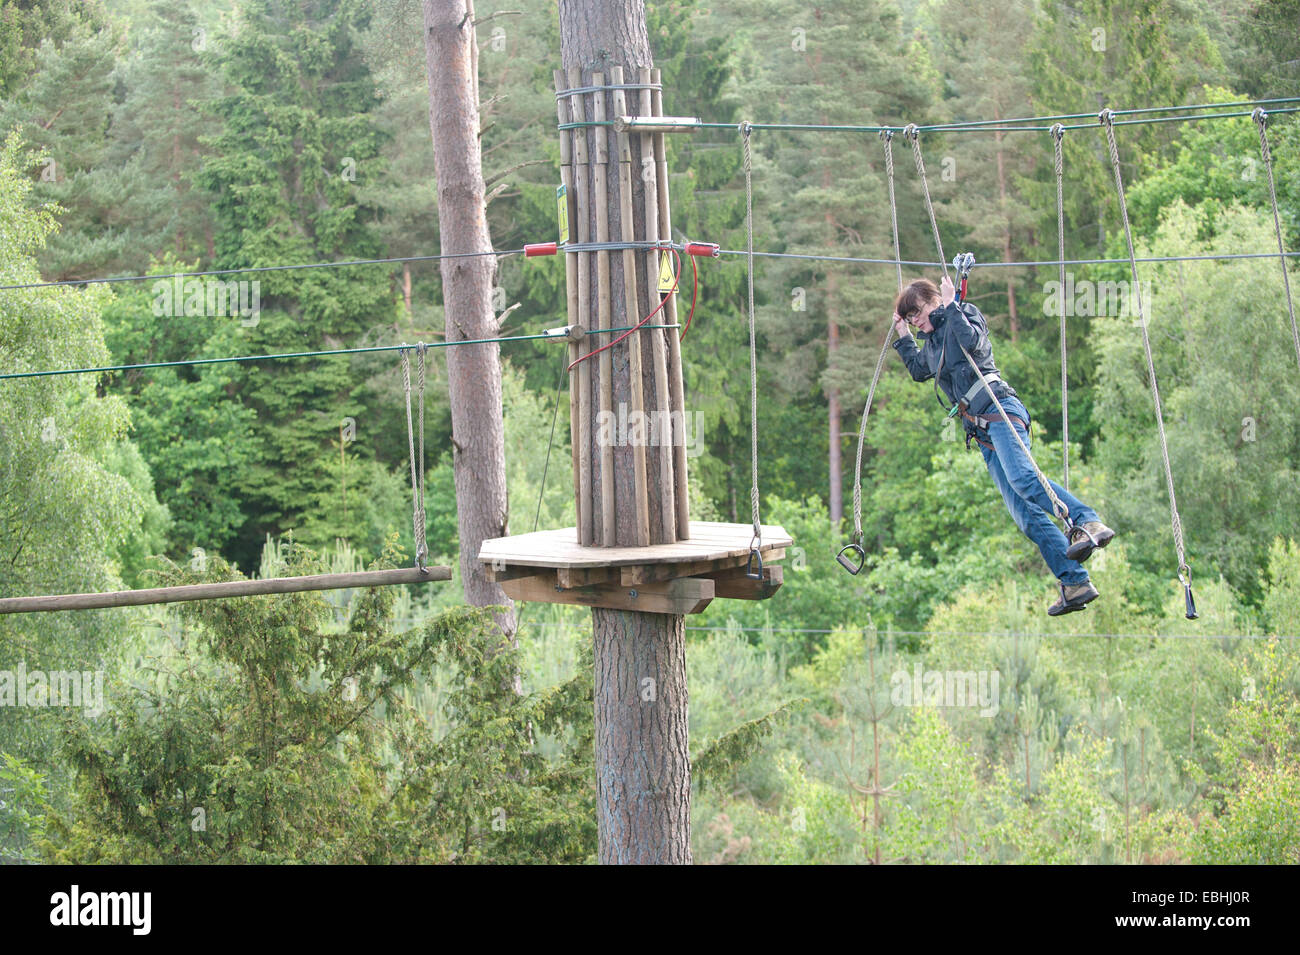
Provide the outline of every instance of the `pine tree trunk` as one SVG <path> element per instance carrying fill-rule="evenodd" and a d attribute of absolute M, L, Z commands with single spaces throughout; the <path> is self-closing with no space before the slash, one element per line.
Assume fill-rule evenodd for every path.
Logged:
<path fill-rule="evenodd" d="M 677 615 L 638 613 L 596 608 L 592 610 L 595 635 L 595 749 L 600 863 L 605 864 L 690 864 L 690 783 L 684 617 Z"/>
<path fill-rule="evenodd" d="M 424 0 L 425 49 L 430 93 L 430 121 L 435 157 L 438 214 L 442 253 L 489 252 L 492 246 L 487 223 L 480 147 L 476 41 L 472 0 Z M 514 606 L 498 585 L 488 579 L 477 557 L 482 540 L 507 535 L 508 509 L 505 475 L 503 419 L 499 346 L 494 343 L 445 348 L 448 375 L 462 582 L 468 604 Z M 490 338 L 500 333 L 491 302 L 495 263 L 492 256 L 441 259 L 447 341 Z M 507 639 L 513 641 L 516 623 L 511 609 L 496 618 Z"/>
<path fill-rule="evenodd" d="M 595 740 L 599 857 L 602 864 L 690 863 L 690 778 L 684 616 L 593 609 L 595 672 Z M 643 0 L 559 0 L 562 67 L 582 70 L 582 85 L 590 85 L 593 72 L 600 72 L 609 84 L 611 67 L 622 66 L 625 82 L 636 82 L 636 69 L 652 67 Z M 625 294 L 622 255 L 610 255 L 611 325 L 632 326 L 659 303 L 653 277 L 638 266 L 636 314 L 630 314 Z M 632 542 L 639 517 L 634 483 L 616 458 L 614 514 L 619 544 Z M 608 126 L 587 130 L 589 154 L 595 156 L 596 136 L 611 136 L 607 200 L 611 239 L 621 236 L 617 142 Z M 637 239 L 646 237 L 645 207 L 641 200 L 639 146 L 634 144 L 632 222 Z M 620 348 L 612 365 L 614 401 L 625 401 L 631 384 L 628 348 Z M 579 217 L 594 217 L 594 181 L 587 195 L 578 194 Z M 648 481 L 649 514 L 659 514 L 661 501 L 659 482 Z M 641 384 L 646 395 L 654 394 L 653 362 L 645 361 Z"/>

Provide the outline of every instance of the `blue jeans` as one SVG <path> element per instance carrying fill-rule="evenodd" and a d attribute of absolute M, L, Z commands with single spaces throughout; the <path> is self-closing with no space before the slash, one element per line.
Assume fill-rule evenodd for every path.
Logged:
<path fill-rule="evenodd" d="M 1020 448 L 1010 430 L 1013 426 L 1028 449 L 1032 447 L 1029 434 L 1017 423 L 1010 425 L 1002 421 L 995 421 L 989 425 L 989 439 L 995 448 L 991 451 L 980 446 L 989 472 L 1018 528 L 1037 545 L 1044 560 L 1058 580 L 1067 585 L 1082 584 L 1090 579 L 1083 565 L 1066 557 L 1068 539 L 1052 520 L 1052 504 L 1038 480 L 1032 462 Z M 1049 479 L 1049 483 L 1057 497 L 1068 509 L 1072 520 L 1077 523 L 1098 521 L 1096 512 Z M 1000 400 L 1006 412 L 1029 421 L 1029 414 L 1018 398 L 1009 397 Z M 987 412 L 996 415 L 996 407 Z"/>

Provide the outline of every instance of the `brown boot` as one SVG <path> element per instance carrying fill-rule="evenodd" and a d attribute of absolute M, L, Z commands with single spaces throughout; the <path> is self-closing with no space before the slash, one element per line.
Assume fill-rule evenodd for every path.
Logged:
<path fill-rule="evenodd" d="M 1082 562 L 1087 559 L 1095 549 L 1105 547 L 1115 535 L 1114 531 L 1099 521 L 1093 521 L 1072 527 L 1069 534 L 1069 545 L 1065 554 L 1069 559 Z"/>
<path fill-rule="evenodd" d="M 1059 584 L 1061 598 L 1050 607 L 1047 612 L 1051 616 L 1058 616 L 1068 613 L 1083 610 L 1089 602 L 1098 597 L 1099 593 L 1090 581 L 1086 581 L 1081 584 L 1073 585 Z"/>

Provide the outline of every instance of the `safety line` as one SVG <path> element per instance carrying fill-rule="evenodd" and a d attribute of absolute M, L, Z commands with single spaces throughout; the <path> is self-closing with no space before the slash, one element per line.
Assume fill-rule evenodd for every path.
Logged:
<path fill-rule="evenodd" d="M 1063 632 L 1059 633 L 1006 631 L 874 629 L 868 626 L 846 625 L 835 629 L 821 628 L 810 628 L 699 626 L 687 626 L 685 630 L 697 632 L 725 632 L 731 630 L 746 633 L 814 634 L 822 635 L 845 631 L 858 630 L 878 636 L 962 636 L 1016 638 L 1066 638 L 1153 639 L 1203 639 L 1218 640 L 1265 639 L 1292 640 L 1300 639 L 1300 635 L 1292 634 L 1277 635 L 1261 634 L 1213 634 L 1191 633 L 1180 634 L 1156 633 L 1115 633 L 1093 632 L 1075 633 Z M 581 622 L 553 621 L 539 621 L 529 625 L 541 629 L 589 629 L 589 625 Z"/>
<path fill-rule="evenodd" d="M 454 258 L 465 258 L 487 256 L 501 257 L 523 253 L 525 248 L 497 251 L 456 253 L 381 258 L 223 269 L 189 272 L 142 275 L 134 275 L 0 285 L 0 291 L 115 283 L 239 274 L 249 274 L 282 271 L 420 262 Z"/>
<path fill-rule="evenodd" d="M 1113 125 L 1144 125 L 1158 123 L 1250 116 L 1253 107 L 1281 103 L 1300 103 L 1300 96 L 1273 99 L 1211 104 L 1197 104 L 1112 111 L 1114 115 L 1144 116 L 1140 118 L 1118 121 Z M 1022 125 L 1026 123 L 1058 123 L 1063 120 L 1084 119 L 1097 116 L 1095 112 L 1036 117 L 1028 117 L 916 125 L 918 132 L 1050 132 L 1050 125 Z M 750 130 L 784 131 L 839 132 L 876 134 L 887 131 L 901 134 L 907 127 L 903 125 L 882 125 L 775 123 L 748 123 Z M 1152 113 L 1226 108 L 1236 106 L 1245 110 L 1159 117 L 1146 115 Z M 613 126 L 614 122 L 589 120 L 556 124 L 559 130 L 599 126 Z M 690 128 L 737 130 L 736 123 L 702 122 Z M 1269 109 L 1274 114 L 1300 112 L 1300 106 Z M 1066 129 L 1095 128 L 1095 123 L 1067 124 Z"/>
<path fill-rule="evenodd" d="M 754 257 L 780 258 L 895 266 L 896 264 L 926 268 L 938 268 L 945 264 L 938 261 L 904 260 L 899 261 L 894 259 L 754 251 Z M 1130 259 L 1095 258 L 1090 259 L 1056 260 L 1017 260 L 980 262 L 975 265 L 974 270 L 1002 267 L 1041 267 L 1062 265 L 1128 264 Z M 1275 259 L 1279 257 L 1279 252 L 1264 252 L 1205 254 L 1174 256 L 1139 257 L 1135 261 L 1149 263 L 1195 261 L 1220 261 L 1263 258 Z M 748 255 L 746 250 L 719 249 L 719 255 Z M 1285 252 L 1286 257 L 1300 257 L 1300 252 Z"/>
<path fill-rule="evenodd" d="M 74 374 L 118 372 L 156 368 L 289 359 L 396 351 L 417 347 L 412 344 L 403 344 L 303 352 L 184 360 L 123 365 L 0 374 L 0 380 L 45 377 Z M 465 345 L 548 339 L 565 342 L 563 336 L 539 334 L 426 343 L 426 348 L 437 348 Z M 632 327 L 587 330 L 586 335 L 606 334 L 612 332 L 630 331 Z M 680 327 L 679 323 L 640 326 L 644 329 L 663 329 Z"/>

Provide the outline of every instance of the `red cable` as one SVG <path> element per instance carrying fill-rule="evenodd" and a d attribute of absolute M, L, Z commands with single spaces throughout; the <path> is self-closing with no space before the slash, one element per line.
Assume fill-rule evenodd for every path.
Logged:
<path fill-rule="evenodd" d="M 691 326 L 691 323 L 695 309 L 698 291 L 698 271 L 696 263 L 696 257 L 691 255 L 691 259 L 693 270 L 693 288 L 692 301 L 687 320 L 679 337 L 679 341 L 684 340 L 685 335 Z"/>
<path fill-rule="evenodd" d="M 669 296 L 677 290 L 682 267 L 681 259 L 676 250 L 669 249 L 677 263 L 677 271 L 674 277 L 673 288 L 661 298 L 659 305 L 636 325 L 612 341 L 578 358 L 567 366 L 570 371 L 577 365 L 583 361 L 618 344 L 647 323 L 662 310 Z"/>

